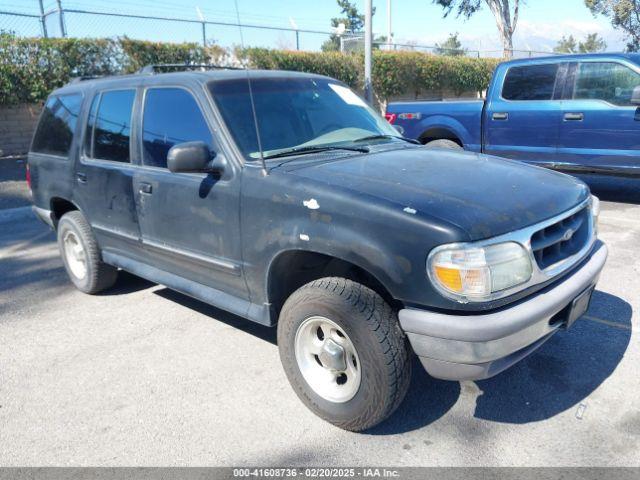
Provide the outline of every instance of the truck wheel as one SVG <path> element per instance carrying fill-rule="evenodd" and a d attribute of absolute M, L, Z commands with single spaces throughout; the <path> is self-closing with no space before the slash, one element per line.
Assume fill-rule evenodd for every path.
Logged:
<path fill-rule="evenodd" d="M 402 401 L 408 389 L 411 373 L 411 363 L 406 336 L 400 328 L 396 313 L 377 293 L 362 285 L 343 278 L 329 277 L 308 283 L 293 293 L 287 300 L 280 313 L 277 336 L 281 360 L 288 379 L 297 395 L 308 408 L 325 420 L 345 430 L 361 431 L 374 426 L 389 417 Z"/>
<path fill-rule="evenodd" d="M 110 287 L 115 283 L 117 276 L 117 269 L 102 262 L 100 251 L 90 226 L 80 211 L 71 211 L 62 216 L 58 224 L 57 233 L 58 243 L 65 268 L 71 281 L 80 291 L 90 294 L 95 294 Z"/>
<path fill-rule="evenodd" d="M 439 139 L 437 140 L 433 140 L 425 144 L 426 147 L 433 148 L 441 148 L 450 149 L 461 150 L 464 148 L 454 141 L 447 139 Z"/>

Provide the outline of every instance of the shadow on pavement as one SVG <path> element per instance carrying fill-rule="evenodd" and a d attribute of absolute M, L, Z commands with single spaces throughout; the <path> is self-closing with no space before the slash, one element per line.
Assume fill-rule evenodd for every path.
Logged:
<path fill-rule="evenodd" d="M 527 423 L 547 419 L 577 405 L 601 385 L 614 371 L 622 359 L 630 340 L 632 308 L 628 303 L 618 297 L 596 290 L 589 312 L 568 331 L 562 331 L 555 335 L 536 352 L 515 366 L 493 378 L 476 382 L 483 392 L 477 399 L 475 417 L 498 422 L 511 423 Z"/>
<path fill-rule="evenodd" d="M 456 403 L 460 394 L 460 384 L 456 382 L 440 380 L 429 376 L 424 369 L 416 356 L 414 357 L 411 385 L 405 399 L 393 415 L 386 421 L 363 433 L 373 435 L 384 435 L 397 434 L 419 429 L 428 425 L 445 415 Z"/>
<path fill-rule="evenodd" d="M 277 346 L 277 333 L 275 328 L 264 326 L 215 307 L 178 292 L 168 288 L 164 288 L 152 292 L 155 294 L 198 312 L 211 318 L 243 331 L 272 344 Z"/>
<path fill-rule="evenodd" d="M 114 286 L 98 294 L 101 296 L 109 296 L 126 294 L 135 292 L 150 288 L 156 285 L 156 284 L 128 272 L 121 270 L 118 273 L 118 278 Z"/>
<path fill-rule="evenodd" d="M 640 178 L 630 178 L 587 174 L 583 175 L 575 175 L 580 179 L 586 183 L 590 188 L 592 192 L 602 200 L 608 201 L 628 203 L 636 204 L 640 204 Z"/>
<path fill-rule="evenodd" d="M 605 381 L 614 371 L 622 359 L 630 340 L 632 308 L 628 303 L 618 297 L 596 290 L 589 312 L 568 331 L 562 331 L 555 335 L 536 352 L 511 368 L 493 378 L 475 382 L 482 392 L 476 399 L 475 418 L 506 423 L 525 423 L 539 421 L 550 418 L 580 403 Z M 396 434 L 418 429 L 430 424 L 446 414 L 456 402 L 460 394 L 460 383 L 432 379 L 417 360 L 414 366 L 412 383 L 406 399 L 390 419 L 365 433 L 376 435 Z"/>

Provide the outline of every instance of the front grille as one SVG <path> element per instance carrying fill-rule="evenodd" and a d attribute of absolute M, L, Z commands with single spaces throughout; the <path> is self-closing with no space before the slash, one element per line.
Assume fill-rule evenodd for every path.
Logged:
<path fill-rule="evenodd" d="M 562 220 L 534 233 L 531 238 L 531 247 L 536 261 L 540 269 L 544 270 L 578 253 L 590 240 L 591 235 L 590 218 L 590 212 L 589 207 L 586 207 L 567 217 Z"/>

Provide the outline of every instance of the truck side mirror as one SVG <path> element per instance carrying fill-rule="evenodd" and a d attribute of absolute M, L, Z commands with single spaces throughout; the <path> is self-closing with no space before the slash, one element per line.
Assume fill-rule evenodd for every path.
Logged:
<path fill-rule="evenodd" d="M 640 106 L 640 86 L 636 86 L 633 90 L 631 98 L 630 103 L 637 106 Z"/>
<path fill-rule="evenodd" d="M 225 170 L 226 162 L 224 156 L 219 156 L 212 152 L 207 144 L 201 141 L 196 141 L 192 142 L 186 142 L 175 145 L 169 150 L 167 157 L 167 165 L 169 170 L 174 173 L 221 173 Z"/>

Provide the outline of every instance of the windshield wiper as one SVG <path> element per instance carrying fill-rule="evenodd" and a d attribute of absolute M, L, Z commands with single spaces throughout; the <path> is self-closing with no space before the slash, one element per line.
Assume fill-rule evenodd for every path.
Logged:
<path fill-rule="evenodd" d="M 353 140 L 352 143 L 366 142 L 367 141 L 382 139 L 397 139 L 402 140 L 409 143 L 416 144 L 421 144 L 419 141 L 398 135 L 382 134 L 373 135 L 367 136 Z"/>
<path fill-rule="evenodd" d="M 265 159 L 269 159 L 290 156 L 334 150 L 345 150 L 366 153 L 370 151 L 367 147 L 332 146 L 307 146 L 305 147 L 301 147 L 293 148 L 280 152 L 267 155 L 264 156 Z"/>

